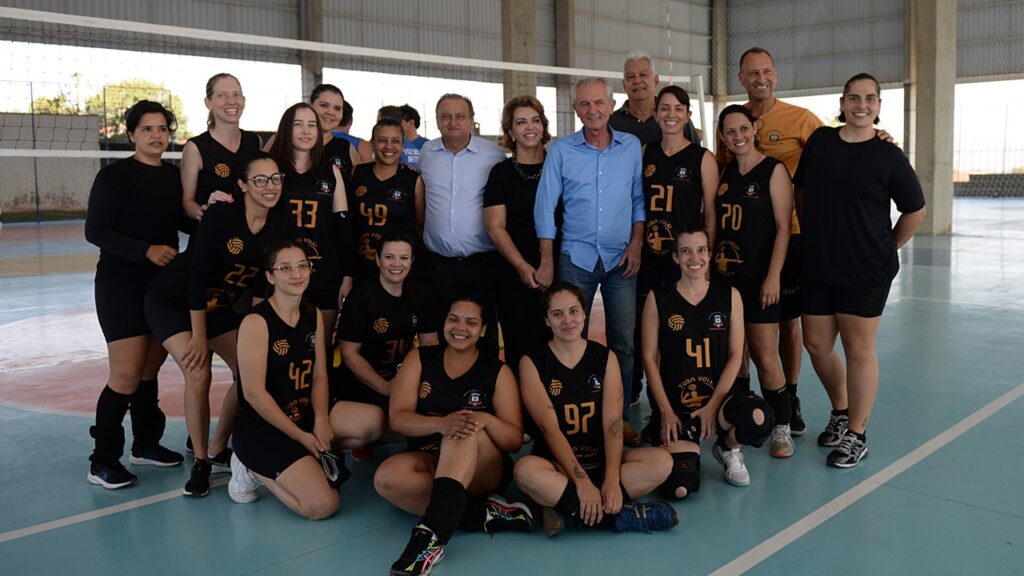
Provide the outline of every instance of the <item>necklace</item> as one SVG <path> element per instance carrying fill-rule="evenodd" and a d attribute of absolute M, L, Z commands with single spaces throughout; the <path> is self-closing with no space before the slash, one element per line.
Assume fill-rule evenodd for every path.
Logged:
<path fill-rule="evenodd" d="M 523 170 L 522 165 L 518 161 L 517 157 L 513 154 L 512 158 L 514 166 L 517 172 L 523 179 L 528 181 L 533 180 L 537 180 L 541 177 L 543 169 L 543 165 L 537 172 L 538 173 L 532 175 Z"/>

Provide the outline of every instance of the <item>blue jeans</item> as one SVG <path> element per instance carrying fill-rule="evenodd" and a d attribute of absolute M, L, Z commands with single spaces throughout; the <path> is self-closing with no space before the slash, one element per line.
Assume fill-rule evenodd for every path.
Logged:
<path fill-rule="evenodd" d="M 617 266 L 610 270 L 605 270 L 603 262 L 599 260 L 595 270 L 588 271 L 574 265 L 567 254 L 562 253 L 559 258 L 557 273 L 558 280 L 574 284 L 583 290 L 586 299 L 584 306 L 589 316 L 594 296 L 600 284 L 606 320 L 606 334 L 609 347 L 616 354 L 622 376 L 623 394 L 623 419 L 628 422 L 629 416 L 634 360 L 634 347 L 633 338 L 636 321 L 636 276 L 629 278 L 623 278 L 624 266 Z"/>

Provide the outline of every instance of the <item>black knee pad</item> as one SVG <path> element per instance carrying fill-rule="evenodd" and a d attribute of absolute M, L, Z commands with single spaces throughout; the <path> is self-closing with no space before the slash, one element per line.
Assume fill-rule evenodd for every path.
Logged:
<path fill-rule="evenodd" d="M 665 498 L 679 500 L 675 493 L 677 488 L 682 487 L 687 490 L 687 495 L 681 499 L 684 499 L 691 494 L 699 491 L 700 483 L 700 455 L 694 452 L 672 453 L 673 469 L 669 476 L 658 488 L 660 495 Z"/>
<path fill-rule="evenodd" d="M 769 436 L 774 425 L 774 417 L 770 406 L 761 398 L 753 394 L 735 396 L 729 400 L 723 412 L 725 419 L 734 426 L 736 439 L 739 443 L 755 447 L 761 447 Z M 757 425 L 752 414 L 759 409 L 764 415 L 763 423 Z"/>

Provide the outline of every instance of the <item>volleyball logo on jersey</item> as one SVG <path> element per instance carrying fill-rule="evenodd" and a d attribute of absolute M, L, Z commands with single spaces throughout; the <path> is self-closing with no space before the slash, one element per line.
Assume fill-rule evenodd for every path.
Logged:
<path fill-rule="evenodd" d="M 685 323 L 685 320 L 683 316 L 678 314 L 671 314 L 667 320 L 667 324 L 670 329 L 675 332 L 681 331 L 684 327 Z"/>
<path fill-rule="evenodd" d="M 387 194 L 387 198 L 392 201 L 397 202 L 404 202 L 407 198 L 407 193 L 401 189 L 396 188 L 388 191 Z"/>
<path fill-rule="evenodd" d="M 645 168 L 644 173 L 644 177 L 649 178 L 653 176 L 655 174 L 656 170 L 656 165 L 654 164 L 650 164 Z"/>
<path fill-rule="evenodd" d="M 422 381 L 419 386 L 418 391 L 418 395 L 419 399 L 426 399 L 430 394 L 432 390 L 431 385 L 428 381 Z"/>
<path fill-rule="evenodd" d="M 333 190 L 331 184 L 328 180 L 322 179 L 317 181 L 316 185 L 317 189 L 317 193 L 323 195 L 333 195 Z"/>
<path fill-rule="evenodd" d="M 315 332 L 311 332 L 306 335 L 305 340 L 308 350 L 315 350 Z"/>
<path fill-rule="evenodd" d="M 717 191 L 717 196 L 722 196 L 727 192 L 729 188 L 729 184 L 726 182 L 722 182 Z"/>
<path fill-rule="evenodd" d="M 486 394 L 478 390 L 469 390 L 463 396 L 465 409 L 478 409 L 484 407 L 487 399 Z"/>
<path fill-rule="evenodd" d="M 727 318 L 724 313 L 715 311 L 711 313 L 708 318 L 709 330 L 725 330 L 727 323 Z"/>
<path fill-rule="evenodd" d="M 239 255 L 244 249 L 244 243 L 241 239 L 237 237 L 233 237 L 227 241 L 226 246 L 229 253 L 233 255 Z"/>
<path fill-rule="evenodd" d="M 281 339 L 274 342 L 272 346 L 272 350 L 279 356 L 284 356 L 288 354 L 289 350 L 289 342 L 285 339 Z"/>
<path fill-rule="evenodd" d="M 357 197 L 361 197 L 366 194 L 368 190 L 366 186 L 361 185 L 361 186 L 356 187 L 354 194 Z"/>
<path fill-rule="evenodd" d="M 339 169 L 344 168 L 344 162 L 340 156 L 332 156 L 329 160 L 329 162 Z"/>
<path fill-rule="evenodd" d="M 646 224 L 645 239 L 646 243 L 651 253 L 660 256 L 665 256 L 670 254 L 673 243 L 672 226 L 670 222 L 662 219 L 652 219 Z"/>
<path fill-rule="evenodd" d="M 676 170 L 674 177 L 676 180 L 685 181 L 690 181 L 690 171 L 684 166 L 679 166 Z"/>
<path fill-rule="evenodd" d="M 588 379 L 587 384 L 589 393 L 593 394 L 596 393 L 600 393 L 603 387 L 603 382 L 600 376 L 595 374 L 591 374 Z"/>
<path fill-rule="evenodd" d="M 295 401 L 286 408 L 285 412 L 288 417 L 293 423 L 298 422 L 302 419 L 302 415 Z"/>
<path fill-rule="evenodd" d="M 418 317 L 415 313 L 411 313 L 409 316 L 409 322 L 411 327 L 411 331 L 415 332 L 416 329 L 418 325 Z"/>
<path fill-rule="evenodd" d="M 550 396 L 555 397 L 559 396 L 563 389 L 563 385 L 561 381 L 552 377 L 549 387 L 548 391 Z"/>
<path fill-rule="evenodd" d="M 730 270 L 730 265 L 738 265 L 744 263 L 740 255 L 740 246 L 731 240 L 724 240 L 719 243 L 715 258 L 715 262 L 718 272 L 724 276 L 731 276 L 735 274 L 735 270 Z"/>
<path fill-rule="evenodd" d="M 230 166 L 224 163 L 219 163 L 214 166 L 213 171 L 215 175 L 221 178 L 226 178 L 230 177 L 231 171 Z"/>
<path fill-rule="evenodd" d="M 696 410 L 703 406 L 711 396 L 715 388 L 708 377 L 702 376 L 698 377 L 690 378 L 680 383 L 680 403 L 687 408 L 691 410 Z"/>
<path fill-rule="evenodd" d="M 745 189 L 743 194 L 745 198 L 751 199 L 755 199 L 759 198 L 760 194 L 760 187 L 758 183 L 754 182 L 747 185 Z"/>
<path fill-rule="evenodd" d="M 373 326 L 374 331 L 378 334 L 384 334 L 388 331 L 389 327 L 389 321 L 385 318 L 381 317 L 374 321 Z"/>

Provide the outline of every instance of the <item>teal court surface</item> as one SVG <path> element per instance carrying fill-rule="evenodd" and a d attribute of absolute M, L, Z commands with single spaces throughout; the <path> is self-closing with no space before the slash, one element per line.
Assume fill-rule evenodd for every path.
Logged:
<path fill-rule="evenodd" d="M 880 392 L 868 430 L 870 456 L 852 470 L 825 467 L 826 450 L 813 441 L 828 419 L 827 399 L 806 357 L 799 387 L 809 434 L 797 440 L 796 456 L 784 461 L 770 458 L 766 450 L 744 449 L 753 484 L 746 489 L 729 486 L 706 446 L 701 491 L 675 506 L 682 522 L 673 532 L 623 535 L 571 529 L 551 541 L 540 533 L 456 534 L 434 572 L 437 576 L 557 574 L 614 575 L 724 574 L 813 575 L 955 574 L 1024 575 L 1024 464 L 1020 426 L 1024 404 L 1024 200 L 959 199 L 954 203 L 955 236 L 917 238 L 901 252 L 902 270 L 894 283 L 879 335 Z M 0 232 L 0 512 L 0 573 L 7 575 L 92 574 L 311 574 L 382 575 L 401 551 L 416 520 L 377 497 L 371 485 L 374 469 L 389 449 L 377 449 L 376 461 L 350 464 L 354 477 L 341 488 L 342 507 L 334 517 L 319 523 L 300 519 L 263 490 L 259 502 L 241 506 L 230 501 L 223 480 L 206 499 L 190 500 L 180 496 L 188 468 L 131 467 L 141 478 L 137 486 L 110 492 L 85 482 L 91 443 L 87 430 L 107 373 L 103 341 L 93 310 L 92 279 L 97 250 L 82 239 L 82 222 L 35 225 L 5 225 Z M 182 451 L 186 433 L 181 414 L 181 376 L 170 362 L 161 373 L 161 402 L 170 417 L 164 444 Z M 229 374 L 222 365 L 215 372 L 214 396 L 228 384 Z M 642 425 L 647 403 L 633 412 L 633 424 Z"/>

